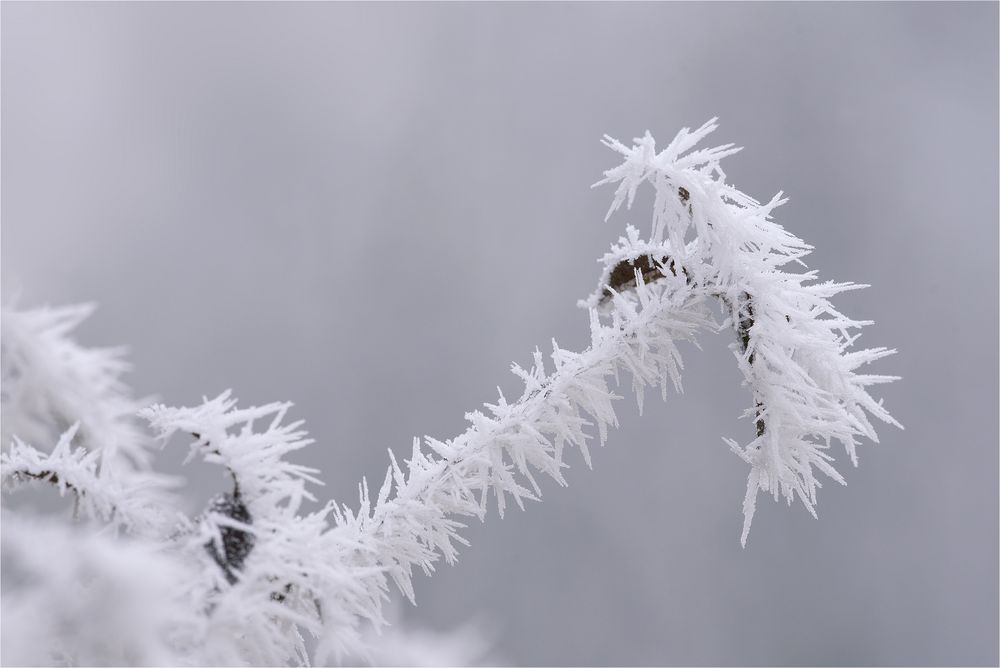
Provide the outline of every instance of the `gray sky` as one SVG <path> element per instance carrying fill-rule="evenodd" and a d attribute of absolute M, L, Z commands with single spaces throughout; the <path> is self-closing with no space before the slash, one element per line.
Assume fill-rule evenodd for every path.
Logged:
<path fill-rule="evenodd" d="M 464 429 L 463 413 L 518 387 L 506 369 L 555 337 L 562 346 L 582 348 L 588 340 L 587 315 L 574 305 L 598 280 L 597 259 L 630 221 L 647 230 L 648 198 L 629 214 L 601 223 L 613 191 L 588 188 L 616 158 L 598 142 L 605 132 L 626 141 L 648 129 L 662 141 L 717 114 L 722 127 L 711 140 L 747 147 L 724 163 L 730 182 L 761 199 L 783 189 L 792 199 L 775 218 L 817 248 L 809 263 L 823 278 L 872 284 L 837 301 L 849 315 L 877 320 L 860 343 L 900 349 L 877 370 L 905 377 L 881 393 L 906 430 L 881 429 L 881 444 L 862 447 L 858 470 L 837 454 L 849 487 L 827 484 L 820 494 L 819 519 L 762 498 L 747 550 L 738 547 L 746 465 L 730 453 L 720 437 L 749 438 L 750 423 L 737 419 L 749 400 L 723 335 L 701 337 L 702 351 L 686 347 L 685 395 L 649 401 L 641 419 L 630 400 L 619 402 L 622 427 L 594 457 L 593 472 L 575 459 L 566 490 L 547 484 L 543 502 L 470 528 L 460 564 L 419 579 L 412 623 L 443 629 L 480 615 L 497 628 L 500 654 L 521 664 L 994 664 L 998 663 L 998 4 L 994 3 L 302 4 L 4 3 L 2 30 L 2 292 L 26 305 L 97 300 L 102 308 L 79 333 L 85 344 L 129 344 L 136 391 L 179 405 L 231 388 L 245 403 L 292 399 L 318 443 L 298 459 L 324 471 L 323 497 L 353 501 L 360 476 L 382 479 L 388 446 L 405 454 L 414 435 L 454 436 Z M 202 499 L 225 485 L 219 470 L 188 466 L 192 493 Z M 164 452 L 165 466 L 176 466 L 186 447 Z"/>

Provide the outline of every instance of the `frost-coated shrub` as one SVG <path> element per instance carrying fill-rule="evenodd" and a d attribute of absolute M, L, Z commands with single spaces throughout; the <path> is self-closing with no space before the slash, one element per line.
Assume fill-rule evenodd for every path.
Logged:
<path fill-rule="evenodd" d="M 72 525 L 4 510 L 3 563 L 16 585 L 3 596 L 3 659 L 9 663 L 256 665 L 326 663 L 364 654 L 383 618 L 391 583 L 412 601 L 414 569 L 430 574 L 439 558 L 451 564 L 465 541 L 459 533 L 468 517 L 485 518 L 492 497 L 501 516 L 510 500 L 519 505 L 540 495 L 539 473 L 564 485 L 565 450 L 577 447 L 588 466 L 593 438 L 603 445 L 616 421 L 614 384 L 626 373 L 641 407 L 646 387 L 681 388 L 680 343 L 704 330 L 733 332 L 731 350 L 750 390 L 748 437 L 725 442 L 750 468 L 744 505 L 744 545 L 760 491 L 814 508 L 819 473 L 843 484 L 829 449 L 836 440 L 854 463 L 859 438 L 878 439 L 869 417 L 897 425 L 868 388 L 895 378 L 858 372 L 862 366 L 894 352 L 883 348 L 852 350 L 859 328 L 871 323 L 851 320 L 832 307 L 830 297 L 860 285 L 816 281 L 816 271 L 788 272 L 811 248 L 770 219 L 781 194 L 762 204 L 727 184 L 719 160 L 739 150 L 730 145 L 696 150 L 696 145 L 717 126 L 713 120 L 693 132 L 683 129 L 661 152 L 648 134 L 628 146 L 607 137 L 605 143 L 623 158 L 599 183 L 617 185 L 609 217 L 648 183 L 656 193 L 648 235 L 631 226 L 604 257 L 597 289 L 580 304 L 588 310 L 592 344 L 580 353 L 563 349 L 553 341 L 548 360 L 536 349 L 531 367 L 512 366 L 525 385 L 520 397 L 499 399 L 469 414 L 467 430 L 451 439 L 415 439 L 408 460 L 391 459 L 385 478 L 375 487 L 362 480 L 356 507 L 332 501 L 313 513 L 301 510 L 320 472 L 290 462 L 289 455 L 311 443 L 300 422 L 286 423 L 287 402 L 243 409 L 228 391 L 193 407 L 141 407 L 119 379 L 125 366 L 115 350 L 87 350 L 74 343 L 67 334 L 89 311 L 82 307 L 3 312 L 3 484 L 10 492 L 27 483 L 47 482 L 74 499 Z M 225 467 L 233 486 L 193 518 L 183 514 L 171 493 L 172 480 L 152 471 L 151 445 L 143 422 L 161 442 L 188 440 L 191 458 Z M 392 662 L 375 638 L 372 660 Z M 728 318 L 716 323 L 711 306 L 719 301 Z"/>

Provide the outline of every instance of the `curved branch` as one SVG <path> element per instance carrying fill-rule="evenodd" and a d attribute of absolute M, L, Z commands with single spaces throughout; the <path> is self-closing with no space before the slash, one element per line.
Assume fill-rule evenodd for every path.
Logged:
<path fill-rule="evenodd" d="M 362 479 L 358 510 L 335 504 L 301 518 L 296 514 L 309 473 L 282 460 L 285 454 L 309 443 L 295 425 L 280 426 L 287 404 L 237 410 L 228 393 L 192 409 L 152 407 L 142 413 L 164 437 L 177 430 L 196 431 L 199 444 L 213 444 L 205 459 L 223 464 L 234 473 L 254 521 L 256 542 L 240 566 L 239 581 L 218 596 L 220 608 L 235 619 L 258 592 L 267 593 L 253 624 L 266 629 L 274 618 L 324 634 L 316 654 L 319 662 L 356 642 L 358 620 L 382 621 L 381 605 L 390 579 L 412 600 L 414 567 L 431 573 L 437 560 L 455 561 L 463 517 L 485 518 L 490 492 L 502 516 L 509 496 L 519 505 L 540 495 L 536 472 L 563 484 L 564 449 L 576 446 L 589 466 L 589 445 L 595 429 L 601 445 L 617 422 L 610 380 L 629 373 L 641 409 L 645 387 L 681 386 L 678 342 L 713 324 L 706 303 L 715 297 L 728 306 L 736 334 L 737 361 L 754 392 L 756 438 L 744 447 L 728 443 L 751 466 L 744 503 L 744 543 L 759 490 L 800 498 L 812 512 L 820 472 L 842 482 L 825 451 L 832 439 L 842 441 L 852 455 L 857 436 L 876 437 L 866 414 L 896 424 L 866 388 L 890 377 L 854 374 L 855 368 L 892 352 L 884 349 L 846 352 L 855 339 L 846 332 L 864 324 L 839 315 L 826 298 L 853 287 L 849 284 L 810 284 L 816 273 L 789 274 L 779 268 L 804 256 L 810 247 L 769 220 L 771 211 L 782 202 L 780 195 L 763 205 L 726 184 L 718 160 L 738 150 L 729 146 L 690 151 L 715 125 L 712 121 L 693 133 L 685 129 L 660 153 L 649 135 L 629 147 L 608 138 L 607 144 L 625 156 L 622 165 L 606 172 L 605 183 L 618 183 L 612 211 L 631 199 L 646 180 L 656 189 L 652 231 L 645 241 L 632 226 L 606 256 L 598 291 L 582 304 L 590 308 L 590 346 L 581 352 L 567 351 L 553 342 L 549 372 L 537 348 L 531 368 L 512 367 L 525 386 L 522 395 L 511 403 L 501 393 L 497 403 L 466 415 L 471 425 L 453 440 L 415 439 L 410 458 L 401 464 L 391 452 L 385 480 L 375 495 Z M 268 417 L 272 423 L 262 432 L 253 431 L 253 420 Z"/>

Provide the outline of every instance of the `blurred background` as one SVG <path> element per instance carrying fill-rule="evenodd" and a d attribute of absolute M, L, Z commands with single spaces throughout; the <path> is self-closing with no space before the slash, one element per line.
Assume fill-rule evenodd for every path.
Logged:
<path fill-rule="evenodd" d="M 463 413 L 519 388 L 508 368 L 554 337 L 565 347 L 581 349 L 589 342 L 587 314 L 574 305 L 597 285 L 599 257 L 630 221 L 647 232 L 649 198 L 603 224 L 612 189 L 590 187 L 617 158 L 598 141 L 606 133 L 626 141 L 648 129 L 664 144 L 680 129 L 719 115 L 722 127 L 708 141 L 747 147 L 723 163 L 732 184 L 761 199 L 783 189 L 791 198 L 775 219 L 817 248 L 808 263 L 824 278 L 872 284 L 835 302 L 849 315 L 876 321 L 859 343 L 900 349 L 874 371 L 904 376 L 880 393 L 906 430 L 880 429 L 881 444 L 862 448 L 860 469 L 835 452 L 849 487 L 827 484 L 820 494 L 819 519 L 762 497 L 747 549 L 738 545 L 746 468 L 721 439 L 749 440 L 753 426 L 739 415 L 750 402 L 723 334 L 701 336 L 702 351 L 686 346 L 685 394 L 648 402 L 640 419 L 630 397 L 619 403 L 621 425 L 588 469 L 574 453 L 566 490 L 547 483 L 542 503 L 470 527 L 460 563 L 417 580 L 417 607 L 403 606 L 405 623 L 440 631 L 484 619 L 505 662 L 538 665 L 672 664 L 997 665 L 998 649 L 998 5 L 994 3 L 506 4 L 4 3 L 2 10 L 2 296 L 22 306 L 97 301 L 101 308 L 77 335 L 87 345 L 128 344 L 135 392 L 182 406 L 231 387 L 245 404 L 291 399 L 317 442 L 296 460 L 323 469 L 321 496 L 355 503 L 358 480 L 383 478 L 388 448 L 405 455 L 414 435 L 455 436 L 465 428 Z M 222 471 L 193 463 L 183 469 L 193 500 L 226 488 Z M 162 467 L 177 471 L 186 444 L 170 443 Z"/>

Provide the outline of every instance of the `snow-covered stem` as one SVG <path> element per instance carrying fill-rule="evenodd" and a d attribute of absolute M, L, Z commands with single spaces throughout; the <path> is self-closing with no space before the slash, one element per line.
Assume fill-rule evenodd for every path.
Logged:
<path fill-rule="evenodd" d="M 162 489 L 148 473 L 147 443 L 123 411 L 130 401 L 117 382 L 120 364 L 112 354 L 81 350 L 65 337 L 83 312 L 42 310 L 13 318 L 4 313 L 4 414 L 25 430 L 2 457 L 4 480 L 10 486 L 28 479 L 45 479 L 79 493 L 94 520 L 123 524 L 132 536 L 148 541 L 170 565 L 169 610 L 188 609 L 191 619 L 155 642 L 175 663 L 214 665 L 308 663 L 304 632 L 320 638 L 313 658 L 320 662 L 364 653 L 365 621 L 380 629 L 390 580 L 412 601 L 414 568 L 431 573 L 438 560 L 455 561 L 466 517 L 485 518 L 491 493 L 502 516 L 511 497 L 518 506 L 540 496 L 539 472 L 564 486 L 565 448 L 576 446 L 589 466 L 591 441 L 604 445 L 610 428 L 617 426 L 612 382 L 629 375 L 641 412 L 645 388 L 681 389 L 680 341 L 693 341 L 699 330 L 734 329 L 732 351 L 753 397 L 747 412 L 755 436 L 744 445 L 725 440 L 749 466 L 742 539 L 745 545 L 759 490 L 801 501 L 814 514 L 818 472 L 843 483 L 827 451 L 833 440 L 843 444 L 854 464 L 859 438 L 878 439 L 868 416 L 897 424 L 867 389 L 894 377 L 855 373 L 859 367 L 894 352 L 886 349 L 850 350 L 865 322 L 851 320 L 834 309 L 828 298 L 861 285 L 814 282 L 816 272 L 788 273 L 782 266 L 801 263 L 811 247 L 770 220 L 771 212 L 784 201 L 779 193 L 764 205 L 727 184 L 719 160 L 739 150 L 731 146 L 692 150 L 716 126 L 712 120 L 694 132 L 684 129 L 659 153 L 649 133 L 629 146 L 608 138 L 605 143 L 624 157 L 601 183 L 618 184 L 610 213 L 633 201 L 640 186 L 649 182 L 655 191 L 651 232 L 645 240 L 632 225 L 603 258 L 597 289 L 580 304 L 589 310 L 591 344 L 580 353 L 562 349 L 554 340 L 548 365 L 537 348 L 530 368 L 511 367 L 524 384 L 522 395 L 510 403 L 505 396 L 466 416 L 471 425 L 454 439 L 415 438 L 409 459 L 399 462 L 390 450 L 390 466 L 376 494 L 361 480 L 358 509 L 332 502 L 315 512 L 301 513 L 317 471 L 285 461 L 287 455 L 312 443 L 298 422 L 283 425 L 290 403 L 240 409 L 228 392 L 190 409 L 153 405 L 139 412 L 163 440 L 177 433 L 191 436 L 191 455 L 222 466 L 233 476 L 233 491 L 217 496 L 199 517 L 153 521 L 139 488 Z M 711 305 L 721 299 L 729 318 L 716 324 Z M 27 555 L 23 530 L 9 538 Z M 101 420 L 85 420 L 89 404 L 107 404 L 94 409 Z M 49 455 L 24 443 L 56 444 Z M 53 429 L 80 421 L 80 432 Z M 91 552 L 105 550 L 107 542 L 96 541 Z"/>
<path fill-rule="evenodd" d="M 36 481 L 44 481 L 55 485 L 63 496 L 68 490 L 75 495 L 74 516 L 79 519 L 81 514 L 132 534 L 157 537 L 170 530 L 180 518 L 163 506 L 163 497 L 157 487 L 162 478 L 156 476 L 149 482 L 140 471 L 124 477 L 101 478 L 99 473 L 100 451 L 89 451 L 83 447 L 71 447 L 80 425 L 76 422 L 62 435 L 50 454 L 30 446 L 15 436 L 7 451 L 0 453 L 0 476 L 4 488 L 9 490 Z"/>
<path fill-rule="evenodd" d="M 522 397 L 509 404 L 501 393 L 498 404 L 487 406 L 491 416 L 477 411 L 466 415 L 473 425 L 457 438 L 443 442 L 432 438 L 415 442 L 406 474 L 391 454 L 392 463 L 373 508 L 366 484 L 362 485 L 358 529 L 358 540 L 372 546 L 373 562 L 386 566 L 401 590 L 412 599 L 409 568 L 416 564 L 429 573 L 439 551 L 449 563 L 457 556 L 453 541 L 465 543 L 457 533 L 462 524 L 446 519 L 450 515 L 485 517 L 488 494 L 493 491 L 501 517 L 504 512 L 508 493 L 522 509 L 524 499 L 536 499 L 541 490 L 531 473 L 534 468 L 565 486 L 563 452 L 565 445 L 577 446 L 590 466 L 588 425 L 596 426 L 600 442 L 603 446 L 609 427 L 618 426 L 612 402 L 620 397 L 609 388 L 609 381 L 621 371 L 632 372 L 638 390 L 646 385 L 671 383 L 679 389 L 681 362 L 675 341 L 691 338 L 697 329 L 709 323 L 701 298 L 680 281 L 668 286 L 641 286 L 639 293 L 644 307 L 608 326 L 600 324 L 595 312 L 591 320 L 593 345 L 581 354 L 562 349 L 553 341 L 553 372 L 545 374 L 541 352 L 536 351 L 532 370 L 513 369 L 526 383 Z"/>
<path fill-rule="evenodd" d="M 850 332 L 872 322 L 855 321 L 838 312 L 828 299 L 836 294 L 866 286 L 847 283 L 814 283 L 817 272 L 789 273 L 780 268 L 790 263 L 799 265 L 812 248 L 770 219 L 774 209 L 785 202 L 780 192 L 764 205 L 728 184 L 719 160 L 740 150 L 729 144 L 709 149 L 691 150 L 717 127 L 714 118 L 693 132 L 685 128 L 660 152 L 648 133 L 629 147 L 609 137 L 604 143 L 625 157 L 621 165 L 606 172 L 604 182 L 618 185 L 609 215 L 626 202 L 630 207 L 641 184 L 649 182 L 656 191 L 650 240 L 641 242 L 634 227 L 605 260 L 607 278 L 613 261 L 637 258 L 641 254 L 681 267 L 688 280 L 705 294 L 718 297 L 728 306 L 740 341 L 732 346 L 740 368 L 754 395 L 753 407 L 745 414 L 754 418 L 757 436 L 743 447 L 726 438 L 732 449 L 751 466 L 744 506 L 744 527 L 741 539 L 745 544 L 755 509 L 757 491 L 768 491 L 791 502 L 797 495 L 814 516 L 818 471 L 843 484 L 826 451 L 834 439 L 843 444 L 855 466 L 858 436 L 878 441 L 868 415 L 901 427 L 869 393 L 868 386 L 893 381 L 897 377 L 856 373 L 857 368 L 895 352 L 885 348 L 849 351 L 859 335 Z M 586 302 L 589 307 L 599 304 L 603 287 Z"/>
<path fill-rule="evenodd" d="M 411 566 L 419 565 L 429 572 L 438 552 L 453 561 L 460 524 L 446 519 L 448 514 L 484 516 L 488 490 L 494 490 L 501 515 L 507 493 L 519 504 L 540 492 L 530 469 L 545 472 L 563 485 L 563 444 L 578 445 L 589 465 L 585 425 L 592 420 L 603 444 L 608 427 L 616 424 L 608 378 L 629 371 L 641 406 L 643 387 L 658 384 L 665 393 L 668 379 L 679 389 L 681 363 L 675 340 L 691 338 L 698 327 L 711 323 L 703 302 L 719 297 L 729 308 L 738 339 L 733 351 L 754 395 L 755 438 L 745 448 L 726 440 L 751 467 L 744 507 L 743 544 L 750 529 L 758 489 L 801 500 L 812 513 L 819 484 L 814 469 L 844 483 L 824 451 L 833 439 L 841 441 L 856 464 L 856 437 L 878 438 L 865 413 L 899 426 L 864 388 L 894 377 L 854 374 L 856 367 L 892 353 L 884 348 L 847 353 L 857 337 L 848 331 L 870 323 L 851 320 L 834 310 L 827 297 L 860 286 L 832 283 L 805 285 L 816 273 L 790 274 L 779 269 L 789 262 L 800 263 L 811 247 L 770 220 L 771 211 L 784 202 L 780 193 L 763 205 L 727 184 L 718 160 L 739 150 L 730 145 L 688 152 L 715 127 L 714 119 L 694 132 L 684 129 L 659 154 L 649 134 L 629 147 L 609 138 L 606 143 L 626 157 L 622 165 L 607 172 L 603 183 L 619 183 L 610 213 L 633 199 L 642 182 L 651 182 L 656 192 L 651 236 L 644 242 L 634 227 L 606 257 L 598 290 L 582 304 L 591 309 L 592 346 L 578 355 L 553 346 L 554 373 L 545 376 L 540 351 L 530 372 L 514 368 L 526 383 L 523 396 L 512 405 L 501 395 L 499 403 L 488 407 L 493 416 L 470 413 L 471 427 L 451 441 L 425 440 L 426 452 L 416 440 L 407 475 L 394 459 L 373 508 L 365 483 L 355 526 L 361 543 L 370 544 L 374 562 L 387 567 L 403 592 L 412 599 Z M 633 268 L 633 280 L 627 286 L 614 278 L 624 262 Z M 513 475 L 520 473 L 531 489 Z M 599 312 L 611 321 L 602 325 Z"/>

